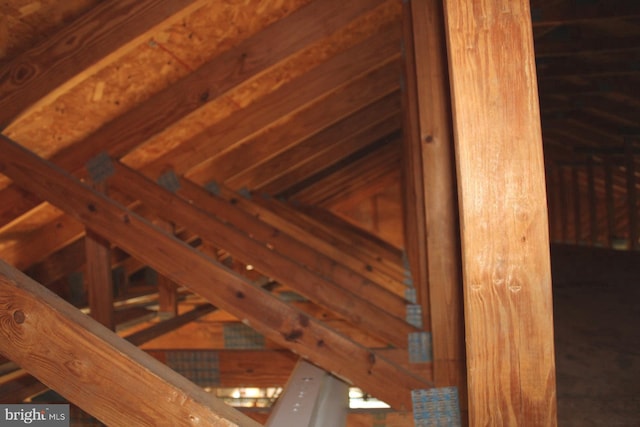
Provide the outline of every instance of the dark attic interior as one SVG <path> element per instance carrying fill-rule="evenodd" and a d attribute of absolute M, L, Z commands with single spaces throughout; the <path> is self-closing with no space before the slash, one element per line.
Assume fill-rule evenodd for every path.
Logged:
<path fill-rule="evenodd" d="M 0 13 L 0 404 L 69 403 L 72 425 L 146 426 L 537 426 L 637 426 L 640 422 L 640 236 L 638 198 L 640 181 L 640 3 L 636 0 L 38 0 L 1 0 Z"/>

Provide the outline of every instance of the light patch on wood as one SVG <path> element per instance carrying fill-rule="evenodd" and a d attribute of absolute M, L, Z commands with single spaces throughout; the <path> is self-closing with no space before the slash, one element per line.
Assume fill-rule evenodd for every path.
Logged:
<path fill-rule="evenodd" d="M 30 15 L 36 12 L 41 9 L 41 5 L 42 6 L 40 2 L 34 2 L 24 6 L 19 9 L 20 15 L 21 17 L 25 17 Z"/>
<path fill-rule="evenodd" d="M 371 12 L 360 17 L 339 31 L 310 47 L 295 54 L 277 66 L 245 82 L 226 94 L 208 103 L 185 118 L 150 140 L 142 147 L 123 158 L 123 162 L 134 168 L 140 168 L 157 159 L 165 152 L 173 149 L 185 141 L 203 132 L 214 123 L 218 123 L 237 111 L 276 90 L 288 82 L 302 75 L 327 59 L 365 39 L 390 23 L 399 21 L 401 12 L 400 3 L 393 1 L 388 1 Z"/>
<path fill-rule="evenodd" d="M 95 102 L 102 100 L 104 92 L 105 87 L 105 83 L 104 81 L 100 81 L 96 83 L 92 99 Z"/>

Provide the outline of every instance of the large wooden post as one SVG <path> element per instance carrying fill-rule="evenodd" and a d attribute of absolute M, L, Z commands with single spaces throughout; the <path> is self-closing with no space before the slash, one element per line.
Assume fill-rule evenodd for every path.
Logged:
<path fill-rule="evenodd" d="M 461 225 L 470 423 L 474 426 L 555 426 L 557 422 L 549 243 L 542 146 L 530 13 L 528 0 L 489 0 L 481 1 L 445 0 L 445 19 L 447 27 Z"/>
<path fill-rule="evenodd" d="M 410 20 L 404 24 L 411 26 L 412 34 L 405 38 L 406 60 L 407 66 L 414 66 L 415 82 L 407 81 L 408 98 L 415 96 L 416 122 L 407 121 L 409 143 L 418 158 L 421 183 L 418 187 L 425 193 L 413 201 L 424 203 L 423 228 L 427 232 L 420 237 L 426 241 L 426 283 L 416 285 L 419 294 L 428 292 L 428 297 L 420 299 L 423 304 L 429 304 L 425 312 L 430 318 L 424 323 L 430 325 L 432 334 L 434 378 L 436 387 L 457 386 L 461 400 L 463 419 L 466 414 L 466 379 L 462 296 L 457 199 L 453 152 L 453 138 L 442 3 L 438 0 L 412 1 L 405 6 L 410 11 Z"/>

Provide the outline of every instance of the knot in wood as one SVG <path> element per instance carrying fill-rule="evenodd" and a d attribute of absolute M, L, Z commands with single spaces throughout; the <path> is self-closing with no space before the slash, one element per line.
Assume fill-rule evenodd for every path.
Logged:
<path fill-rule="evenodd" d="M 13 313 L 13 317 L 14 321 L 18 324 L 22 324 L 25 322 L 26 318 L 26 317 L 23 311 L 19 310 L 17 310 Z"/>

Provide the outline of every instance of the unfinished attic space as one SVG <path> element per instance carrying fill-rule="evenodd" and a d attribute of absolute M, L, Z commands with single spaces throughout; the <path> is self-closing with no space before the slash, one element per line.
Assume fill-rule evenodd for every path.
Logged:
<path fill-rule="evenodd" d="M 417 426 L 637 426 L 640 422 L 640 225 L 640 1 L 634 0 L 2 0 L 0 12 L 0 426 L 7 418 L 7 403 L 28 411 L 36 405 L 68 405 L 70 426 L 149 426 L 394 427 Z"/>

